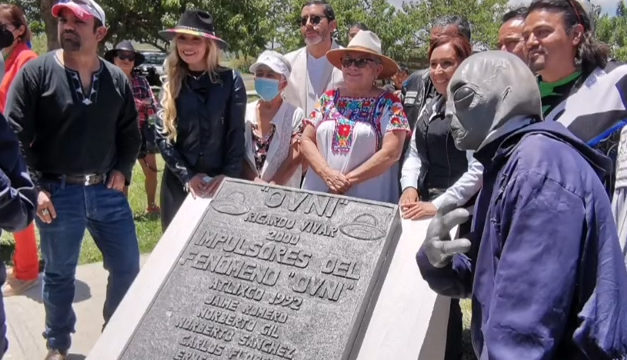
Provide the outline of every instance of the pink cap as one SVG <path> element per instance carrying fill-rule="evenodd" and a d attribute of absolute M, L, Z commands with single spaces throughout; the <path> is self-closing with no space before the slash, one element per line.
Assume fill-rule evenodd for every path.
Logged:
<path fill-rule="evenodd" d="M 105 26 L 105 14 L 102 8 L 95 1 L 91 0 L 62 0 L 55 4 L 52 8 L 52 15 L 55 17 L 59 17 L 60 12 L 64 9 L 71 10 L 73 14 L 77 17 L 82 20 L 86 20 L 92 17 L 98 19 Z"/>

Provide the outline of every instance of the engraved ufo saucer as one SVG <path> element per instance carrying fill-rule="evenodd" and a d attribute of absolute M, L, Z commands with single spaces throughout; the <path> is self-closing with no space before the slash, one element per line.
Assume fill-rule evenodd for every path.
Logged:
<path fill-rule="evenodd" d="M 377 219 L 371 214 L 364 213 L 355 218 L 352 223 L 342 225 L 339 230 L 346 236 L 360 240 L 371 241 L 377 240 L 385 236 L 385 232 L 377 227 L 378 223 Z"/>
<path fill-rule="evenodd" d="M 218 212 L 231 215 L 241 215 L 247 213 L 250 209 L 244 204 L 245 200 L 245 195 L 240 192 L 233 192 L 229 194 L 216 199 L 213 199 L 210 204 L 212 208 Z"/>

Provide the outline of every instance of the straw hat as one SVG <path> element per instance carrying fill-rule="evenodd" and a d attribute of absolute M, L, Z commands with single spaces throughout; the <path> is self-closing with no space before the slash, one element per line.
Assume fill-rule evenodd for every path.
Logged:
<path fill-rule="evenodd" d="M 340 69 L 342 68 L 341 61 L 342 57 L 349 53 L 365 53 L 379 58 L 383 65 L 383 69 L 379 76 L 380 79 L 385 78 L 389 78 L 397 72 L 399 68 L 396 62 L 390 58 L 383 55 L 381 49 L 381 41 L 375 33 L 367 30 L 360 30 L 349 43 L 346 48 L 336 49 L 329 50 L 326 54 L 328 61 L 334 66 Z"/>

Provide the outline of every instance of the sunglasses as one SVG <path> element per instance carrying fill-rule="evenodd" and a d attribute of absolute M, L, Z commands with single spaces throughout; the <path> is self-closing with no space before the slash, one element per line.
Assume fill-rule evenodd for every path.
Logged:
<path fill-rule="evenodd" d="M 121 60 L 135 61 L 135 55 L 133 54 L 129 54 L 117 53 L 116 56 L 118 58 Z"/>
<path fill-rule="evenodd" d="M 311 22 L 312 25 L 318 25 L 321 21 L 323 18 L 327 18 L 326 16 L 312 15 L 308 15 L 310 16 L 305 16 L 300 19 L 300 25 L 303 26 L 307 26 L 305 25 L 309 22 L 307 21 Z"/>
<path fill-rule="evenodd" d="M 354 65 L 358 68 L 363 68 L 370 62 L 375 62 L 375 60 L 368 58 L 341 58 L 341 63 L 344 68 L 348 68 L 352 65 Z"/>

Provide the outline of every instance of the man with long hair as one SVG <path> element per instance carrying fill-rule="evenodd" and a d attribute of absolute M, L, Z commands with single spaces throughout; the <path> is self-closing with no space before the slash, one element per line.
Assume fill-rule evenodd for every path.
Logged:
<path fill-rule="evenodd" d="M 537 75 L 542 99 L 542 109 L 545 120 L 560 122 L 586 143 L 615 160 L 619 135 L 627 117 L 627 81 L 627 66 L 608 62 L 609 48 L 594 37 L 594 28 L 589 14 L 578 0 L 534 0 L 530 5 L 526 14 L 523 35 L 528 55 L 528 63 L 531 70 Z M 609 175 L 606 185 L 610 193 L 613 188 L 614 173 Z"/>

